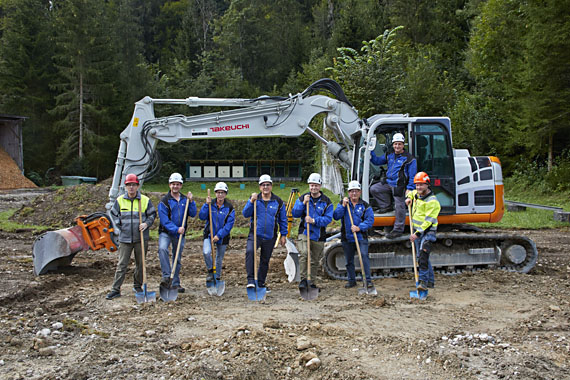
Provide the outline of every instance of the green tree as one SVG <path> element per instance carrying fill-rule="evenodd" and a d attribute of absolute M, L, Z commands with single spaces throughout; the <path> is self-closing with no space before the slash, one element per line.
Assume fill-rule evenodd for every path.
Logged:
<path fill-rule="evenodd" d="M 23 127 L 25 167 L 26 171 L 37 171 L 43 174 L 49 168 L 54 166 L 55 160 L 52 156 L 53 148 L 56 144 L 56 139 L 51 129 L 53 118 L 45 111 L 53 107 L 54 94 L 49 87 L 49 83 L 54 79 L 55 71 L 51 58 L 53 54 L 53 38 L 51 24 L 52 15 L 47 2 L 42 0 L 3 0 L 0 5 L 1 24 L 0 55 L 0 112 L 21 115 L 28 117 Z"/>
<path fill-rule="evenodd" d="M 214 41 L 217 45 L 217 49 L 229 63 L 238 69 L 242 79 L 265 91 L 270 91 L 281 86 L 284 82 L 291 70 L 298 69 L 308 53 L 307 49 L 309 41 L 308 29 L 304 22 L 298 1 L 293 0 L 273 1 L 259 0 L 237 0 L 231 2 L 230 6 L 216 25 Z"/>
<path fill-rule="evenodd" d="M 64 0 L 57 3 L 55 23 L 57 52 L 54 57 L 58 68 L 59 80 L 52 86 L 57 90 L 56 105 L 51 112 L 59 118 L 57 125 L 61 142 L 58 149 L 57 163 L 69 171 L 79 171 L 84 173 L 88 168 L 84 152 L 85 146 L 93 144 L 91 135 L 97 132 L 105 134 L 101 129 L 105 122 L 104 107 L 101 101 L 105 96 L 113 98 L 113 85 L 107 81 L 116 68 L 113 53 L 110 44 L 113 40 L 110 30 L 109 19 L 103 4 L 90 0 Z M 72 152 L 77 152 L 74 159 Z"/>
<path fill-rule="evenodd" d="M 495 150 L 505 157 L 507 174 L 519 157 L 529 160 L 539 158 L 547 160 L 550 168 L 554 154 L 562 151 L 567 141 L 569 126 L 566 116 L 569 96 L 568 80 L 570 76 L 570 67 L 568 63 L 570 22 L 566 8 L 568 2 L 551 1 L 547 2 L 530 1 L 523 3 L 514 0 L 506 1 L 490 0 L 482 5 L 481 14 L 475 21 L 467 55 L 466 65 L 476 82 L 476 93 L 486 101 L 476 103 L 494 115 L 490 118 L 494 123 L 486 123 L 482 119 L 478 125 L 470 125 L 481 135 L 494 135 Z"/>
<path fill-rule="evenodd" d="M 519 139 L 528 141 L 527 145 L 530 154 L 546 155 L 548 171 L 552 169 L 555 154 L 559 154 L 567 147 L 570 140 L 570 123 L 568 106 L 570 102 L 570 34 L 570 0 L 558 0 L 540 1 L 534 0 L 526 2 L 524 6 L 525 34 L 523 42 L 525 51 L 525 57 L 521 82 L 522 86 L 520 95 L 522 114 L 520 118 L 520 124 L 527 127 L 520 130 L 523 135 Z"/>

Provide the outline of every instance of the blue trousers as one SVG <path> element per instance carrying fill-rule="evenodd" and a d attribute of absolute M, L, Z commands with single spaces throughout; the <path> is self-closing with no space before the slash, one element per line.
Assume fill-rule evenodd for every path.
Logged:
<path fill-rule="evenodd" d="M 171 269 L 174 265 L 174 261 L 178 244 L 178 234 L 175 238 L 165 232 L 161 232 L 159 235 L 159 247 L 158 252 L 163 279 L 169 278 L 171 275 Z M 180 251 L 173 278 L 172 285 L 175 286 L 180 286 L 180 279 L 179 275 L 181 267 L 181 259 L 185 241 L 183 236 L 181 243 Z M 172 246 L 172 258 L 170 258 L 169 250 L 169 246 Z"/>
<path fill-rule="evenodd" d="M 260 260 L 258 268 L 258 286 L 264 286 L 265 284 L 270 260 L 276 239 L 276 236 L 272 239 L 268 240 L 257 239 L 257 248 L 260 249 Z M 253 234 L 249 234 L 247 242 L 245 260 L 247 275 L 247 284 L 254 283 L 254 259 L 253 238 Z"/>
<path fill-rule="evenodd" d="M 417 239 L 414 242 L 416 249 L 416 255 L 419 268 L 419 280 L 428 283 L 435 283 L 434 271 L 430 260 L 429 259 L 430 253 L 423 251 L 425 242 L 430 242 L 432 243 L 436 241 L 436 236 L 434 232 L 430 232 L 426 234 L 423 234 Z"/>
<path fill-rule="evenodd" d="M 222 272 L 222 265 L 225 252 L 227 248 L 227 244 L 222 246 L 220 239 L 219 243 L 215 243 L 216 253 L 216 268 L 215 272 L 216 276 L 216 279 L 220 279 Z M 208 270 L 213 269 L 213 264 L 211 242 L 210 237 L 204 239 L 203 246 L 203 255 L 206 266 Z"/>
<path fill-rule="evenodd" d="M 355 266 L 354 264 L 355 254 L 358 254 L 355 242 L 349 242 L 347 241 L 342 243 L 346 261 L 346 265 L 348 278 L 348 282 L 356 282 Z M 367 282 L 371 282 L 371 275 L 369 259 L 368 250 L 368 240 L 359 241 L 360 249 L 362 256 L 364 274 Z"/>

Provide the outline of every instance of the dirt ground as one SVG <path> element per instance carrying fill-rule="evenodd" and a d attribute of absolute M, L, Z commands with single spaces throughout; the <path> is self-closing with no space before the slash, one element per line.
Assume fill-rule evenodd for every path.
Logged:
<path fill-rule="evenodd" d="M 0 378 L 7 379 L 460 379 L 570 379 L 570 257 L 568 253 L 570 228 L 556 230 L 518 231 L 536 241 L 539 252 L 538 265 L 527 275 L 497 270 L 450 276 L 436 274 L 436 287 L 425 301 L 410 300 L 409 291 L 413 289 L 413 275 L 375 280 L 379 296 L 358 296 L 356 289 L 343 289 L 344 282 L 323 278 L 317 280 L 323 291 L 315 301 L 302 301 L 296 284 L 288 282 L 283 267 L 286 249 L 275 249 L 268 278 L 271 290 L 265 302 L 252 302 L 247 299 L 244 263 L 245 240 L 232 239 L 224 262 L 225 293 L 222 297 L 210 296 L 206 291 L 204 265 L 199 242 L 188 242 L 183 254 L 182 283 L 186 290 L 175 302 L 137 303 L 132 290 L 132 266 L 122 289 L 122 297 L 109 301 L 104 299 L 113 279 L 117 256 L 103 251 L 78 253 L 70 268 L 36 278 L 32 272 L 33 232 L 7 233 L 0 230 Z M 148 270 L 150 290 L 158 292 L 160 274 L 156 241 L 152 241 L 149 248 Z"/>

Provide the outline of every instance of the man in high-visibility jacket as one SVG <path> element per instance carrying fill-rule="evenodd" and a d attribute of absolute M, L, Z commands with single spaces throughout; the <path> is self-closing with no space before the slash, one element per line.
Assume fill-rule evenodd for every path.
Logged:
<path fill-rule="evenodd" d="M 125 278 L 132 251 L 134 250 L 135 254 L 134 289 L 135 292 L 142 292 L 142 255 L 140 231 L 143 231 L 145 251 L 147 252 L 149 236 L 149 229 L 152 225 L 156 216 L 156 211 L 150 199 L 139 192 L 139 182 L 138 177 L 134 174 L 127 174 L 125 181 L 126 193 L 117 198 L 110 212 L 111 217 L 115 226 L 120 230 L 119 237 L 119 259 L 111 291 L 105 297 L 110 300 L 121 296 L 120 288 Z M 141 209 L 142 223 L 139 222 L 139 204 Z"/>
<path fill-rule="evenodd" d="M 414 178 L 414 182 L 416 189 L 407 194 L 406 205 L 413 203 L 411 219 L 414 229 L 414 234 L 411 234 L 410 240 L 416 247 L 416 253 L 418 258 L 419 268 L 419 279 L 418 290 L 427 290 L 427 288 L 433 288 L 435 280 L 434 273 L 429 257 L 432 245 L 436 240 L 436 235 L 438 223 L 437 218 L 441 209 L 440 203 L 429 187 L 430 183 L 430 179 L 426 172 L 418 172 Z"/>

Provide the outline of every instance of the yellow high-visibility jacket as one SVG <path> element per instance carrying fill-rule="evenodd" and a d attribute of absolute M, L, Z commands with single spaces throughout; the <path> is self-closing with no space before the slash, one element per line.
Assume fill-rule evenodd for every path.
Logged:
<path fill-rule="evenodd" d="M 407 197 L 413 200 L 412 215 L 411 214 L 412 223 L 416 232 L 420 234 L 428 230 L 435 232 L 437 231 L 438 222 L 437 218 L 440 212 L 441 208 L 440 204 L 433 192 L 429 191 L 429 193 L 423 197 L 418 195 L 417 190 L 414 190 L 408 193 Z"/>

